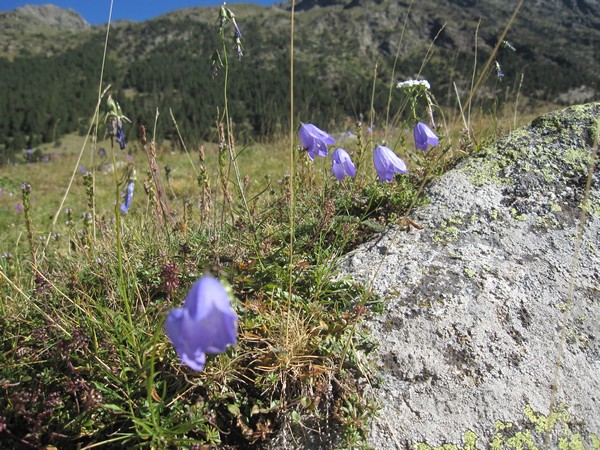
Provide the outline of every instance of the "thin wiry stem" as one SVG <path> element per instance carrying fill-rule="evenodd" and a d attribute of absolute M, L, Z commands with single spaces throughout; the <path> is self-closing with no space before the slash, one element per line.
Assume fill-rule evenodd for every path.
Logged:
<path fill-rule="evenodd" d="M 290 196 L 289 217 L 290 223 L 289 246 L 289 285 L 287 305 L 287 311 L 286 332 L 285 341 L 287 346 L 289 339 L 290 318 L 291 302 L 293 290 L 293 262 L 294 248 L 295 216 L 295 194 L 294 190 L 295 174 L 294 147 L 294 54 L 294 27 L 295 5 L 295 0 L 292 0 L 291 9 L 290 53 L 290 112 L 289 143 L 290 169 L 289 186 Z"/>
<path fill-rule="evenodd" d="M 446 21 L 439 29 L 434 37 L 429 44 L 428 48 L 424 57 L 422 61 L 421 60 L 421 65 L 417 74 L 418 77 L 420 77 L 426 65 L 431 58 L 434 52 L 434 45 L 437 40 L 447 25 Z"/>
<path fill-rule="evenodd" d="M 524 73 L 521 73 L 521 75 L 516 97 L 515 102 L 515 106 L 513 120 L 513 128 L 516 129 L 517 127 L 518 105 L 520 97 L 520 94 L 523 82 L 524 77 Z"/>
<path fill-rule="evenodd" d="M 224 88 L 224 110 L 223 114 L 226 125 L 227 134 L 226 139 L 226 145 L 228 149 L 230 160 L 230 168 L 232 164 L 240 197 L 242 201 L 247 218 L 253 226 L 254 222 L 245 194 L 241 177 L 234 150 L 234 143 L 232 125 L 232 120 L 229 113 L 228 102 L 229 65 L 227 49 L 224 31 L 224 26 L 221 29 L 221 36 L 223 47 L 223 52 L 225 64 Z"/>
<path fill-rule="evenodd" d="M 121 214 L 119 202 L 119 181 L 118 177 L 114 146 L 114 139 L 111 139 L 111 150 L 114 176 L 115 182 L 115 223 L 116 239 L 117 249 L 116 247 L 119 276 L 119 284 L 128 324 L 131 338 L 135 348 L 137 348 L 136 339 L 133 329 L 132 310 L 129 296 L 127 290 L 127 283 L 125 279 L 123 268 L 123 249 L 121 231 Z M 114 0 L 111 0 L 109 14 L 105 44 L 105 50 L 101 72 L 101 84 L 103 76 L 105 59 L 113 8 Z M 136 360 L 139 366 L 140 362 L 139 356 L 136 351 Z M 97 117 L 100 103 L 100 97 L 99 99 L 96 112 Z"/>
<path fill-rule="evenodd" d="M 581 247 L 585 230 L 585 225 L 587 216 L 587 212 L 590 205 L 590 194 L 597 156 L 600 137 L 600 118 L 592 127 L 595 140 L 591 153 L 581 210 L 579 224 L 575 241 L 574 253 L 571 267 L 570 276 L 569 288 L 565 305 L 559 342 L 551 387 L 551 396 L 548 416 L 549 424 L 546 430 L 544 438 L 544 446 L 549 450 L 551 434 L 556 418 L 554 413 L 557 407 L 558 389 L 558 384 L 564 356 L 566 338 L 567 338 L 568 323 L 574 300 L 575 280 L 579 266 Z"/>
<path fill-rule="evenodd" d="M 66 191 L 56 212 L 53 217 L 51 226 L 42 253 L 42 258 L 49 243 L 55 226 L 71 188 L 79 167 L 83 154 L 85 148 L 95 123 L 96 127 L 96 135 L 98 130 L 99 120 L 99 111 L 101 102 L 104 96 L 111 86 L 109 84 L 103 91 L 102 88 L 109 37 L 113 6 L 114 0 L 111 0 L 103 53 L 101 67 L 97 102 L 92 120 L 76 162 L 69 182 Z M 96 236 L 95 207 L 92 212 L 93 235 L 94 241 Z"/>
<path fill-rule="evenodd" d="M 392 72 L 390 79 L 390 83 L 388 95 L 388 100 L 386 110 L 385 135 L 384 133 L 385 138 L 387 138 L 387 132 L 389 124 L 389 117 L 390 109 L 391 105 L 392 93 L 395 83 L 395 74 L 397 62 L 399 58 L 400 51 L 403 40 L 404 34 L 407 27 L 408 18 L 414 1 L 411 0 L 411 2 L 406 13 L 396 53 L 393 65 Z"/>
<path fill-rule="evenodd" d="M 487 74 L 491 64 L 496 58 L 497 51 L 504 40 L 508 32 L 516 18 L 525 0 L 520 0 L 516 6 L 494 48 L 484 66 L 480 74 L 470 92 L 465 103 L 466 105 L 470 105 L 473 98 L 479 87 L 483 81 Z"/>
<path fill-rule="evenodd" d="M 0 269 L 0 277 L 7 285 L 21 296 L 23 300 L 29 302 L 26 304 L 36 310 L 45 317 L 48 323 L 59 328 L 63 332 L 65 336 L 71 337 L 73 335 L 65 329 L 58 321 L 63 319 L 60 317 L 54 317 L 50 315 L 43 309 L 40 306 L 37 301 L 28 301 L 32 298 L 27 294 L 18 286 Z M 5 307 L 6 302 L 2 302 L 3 312 Z"/>
<path fill-rule="evenodd" d="M 116 243 L 116 249 L 119 278 L 119 285 L 129 328 L 129 332 L 135 349 L 137 346 L 132 317 L 132 311 L 129 294 L 127 291 L 127 281 L 125 278 L 123 267 L 123 249 L 121 223 L 120 198 L 119 180 L 118 177 L 114 145 L 114 140 L 111 140 L 111 149 L 115 187 L 115 221 Z M 139 356 L 135 351 L 137 364 L 141 367 Z"/>
<path fill-rule="evenodd" d="M 373 77 L 372 90 L 371 101 L 369 115 L 369 127 L 370 131 L 369 134 L 371 137 L 373 133 L 374 119 L 375 112 L 374 109 L 374 101 L 376 86 L 378 63 L 376 62 L 374 69 Z"/>
<path fill-rule="evenodd" d="M 110 88 L 112 86 L 108 85 L 102 93 L 96 105 L 95 112 L 89 127 L 83 144 L 79 154 L 72 173 L 64 195 L 56 212 L 53 217 L 50 229 L 44 247 L 44 252 L 42 252 L 42 257 L 49 243 L 60 213 L 64 206 L 67 197 L 71 189 L 75 177 L 79 169 L 79 165 L 81 161 L 85 147 L 86 147 L 88 140 L 94 126 L 94 122 L 99 112 L 100 104 L 103 97 Z"/>
<path fill-rule="evenodd" d="M 430 42 L 425 55 L 422 60 L 421 65 L 417 73 L 416 78 L 419 79 L 427 63 L 433 55 L 434 45 L 437 40 L 442 32 L 448 23 L 444 23 L 432 40 Z M 392 120 L 393 123 L 399 120 L 410 100 L 408 96 L 401 105 Z M 400 140 L 401 136 L 400 134 L 398 141 Z M 413 109 L 413 115 L 414 113 L 414 107 Z"/>
<path fill-rule="evenodd" d="M 477 69 L 478 40 L 479 29 L 481 22 L 481 18 L 477 24 L 475 32 L 474 47 L 474 60 L 471 81 L 470 92 L 473 92 L 475 84 L 475 80 Z M 471 116 L 472 98 L 471 95 L 468 99 L 466 104 L 467 112 L 466 128 L 470 136 L 471 122 Z"/>
<path fill-rule="evenodd" d="M 191 166 L 195 174 L 196 178 L 200 175 L 199 174 L 189 153 L 187 147 L 183 138 L 180 132 L 178 125 L 171 108 L 169 108 L 170 115 L 175 127 L 180 142 L 187 156 Z"/>
<path fill-rule="evenodd" d="M 142 126 L 141 140 L 147 159 L 151 177 L 154 187 L 156 199 L 156 204 L 157 218 L 163 223 L 169 223 L 171 226 L 175 226 L 175 222 L 168 205 L 166 193 L 160 177 L 160 171 L 156 161 L 156 135 L 157 123 L 159 115 L 159 109 L 156 108 L 153 137 L 149 144 L 146 135 L 145 130 Z M 165 230 L 169 233 L 171 228 L 165 226 Z"/>
<path fill-rule="evenodd" d="M 455 82 L 453 82 L 454 89 L 455 91 L 461 117 L 462 119 L 465 130 L 468 130 L 468 126 L 463 107 L 460 100 L 460 96 Z"/>
<path fill-rule="evenodd" d="M 96 122 L 94 143 L 97 142 L 97 138 L 99 126 L 99 106 L 104 94 L 102 92 L 102 87 L 104 76 L 106 60 L 111 23 L 114 0 L 111 0 L 104 45 L 98 90 L 98 109 L 96 113 Z M 96 240 L 96 228 L 95 203 L 92 212 L 92 221 L 93 239 Z M 93 178 L 93 183 L 95 184 L 95 175 Z M 90 169 L 94 170 L 94 164 Z M 104 93 L 109 89 L 107 88 Z M 95 185 L 94 189 L 95 192 Z"/>

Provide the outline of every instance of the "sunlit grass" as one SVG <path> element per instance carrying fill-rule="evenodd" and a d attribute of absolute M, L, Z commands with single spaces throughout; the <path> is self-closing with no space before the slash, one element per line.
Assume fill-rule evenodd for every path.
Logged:
<path fill-rule="evenodd" d="M 336 278 L 335 262 L 341 255 L 390 220 L 398 220 L 413 202 L 424 176 L 438 176 L 457 159 L 468 155 L 452 141 L 452 151 L 437 159 L 459 130 L 443 130 L 441 145 L 425 154 L 414 149 L 410 129 L 387 132 L 388 142 L 398 142 L 396 153 L 407 161 L 411 175 L 399 177 L 394 183 L 378 183 L 372 164 L 372 147 L 384 137 L 377 130 L 370 136 L 362 124 L 366 150 L 358 178 L 339 184 L 331 174 L 331 162 L 323 157 L 309 163 L 304 153 L 297 153 L 295 239 L 291 270 L 293 291 L 290 299 L 288 287 L 288 167 L 286 141 L 253 144 L 239 148 L 236 158 L 252 209 L 253 223 L 248 223 L 234 188 L 232 211 L 228 212 L 218 185 L 218 149 L 215 143 L 205 143 L 205 164 L 212 191 L 212 209 L 204 216 L 198 205 L 200 190 L 192 164 L 199 168 L 199 150 L 188 148 L 189 156 L 165 141 L 158 147 L 157 162 L 176 226 L 162 224 L 146 191 L 148 162 L 141 144 L 131 140 L 126 151 L 114 150 L 120 180 L 131 163 L 137 170 L 136 190 L 130 211 L 121 217 L 122 277 L 116 247 L 114 175 L 109 141 L 84 149 L 82 165 L 95 174 L 94 197 L 97 223 L 95 240 L 81 217 L 89 208 L 82 175 L 79 171 L 64 206 L 71 209 L 74 222 L 69 225 L 63 210 L 47 247 L 43 244 L 83 143 L 81 136 L 67 136 L 58 147 L 43 149 L 50 156 L 49 162 L 23 163 L 2 169 L 3 252 L 13 254 L 0 260 L 0 268 L 6 279 L 3 285 L 4 378 L 29 380 L 8 391 L 11 404 L 27 406 L 27 414 L 14 411 L 23 425 L 8 424 L 17 434 L 35 420 L 62 436 L 79 435 L 84 443 L 110 442 L 118 435 L 123 446 L 146 442 L 160 448 L 175 445 L 189 448 L 194 443 L 224 444 L 249 448 L 276 434 L 284 416 L 299 422 L 319 416 L 323 422 L 346 424 L 346 442 L 361 442 L 370 408 L 352 381 L 360 371 L 354 348 L 364 340 L 353 327 L 365 306 L 361 287 Z M 233 305 L 240 318 L 238 344 L 226 353 L 209 357 L 205 370 L 197 374 L 181 366 L 162 330 L 166 311 L 180 304 L 188 287 L 207 270 L 230 283 L 237 299 Z M 36 264 L 32 264 L 23 213 L 13 209 L 21 200 L 20 182 L 27 181 L 32 185 L 32 221 L 36 239 Z M 500 121 L 487 120 L 484 134 L 476 134 L 482 142 L 496 138 Z M 358 141 L 352 137 L 339 143 L 354 155 L 359 152 Z M 58 438 L 47 440 L 30 427 L 32 442 L 66 442 Z M 76 396 L 69 394 L 69 378 L 84 383 Z M 47 402 L 50 395 L 61 399 L 61 410 Z M 47 411 L 53 411 L 57 425 L 44 422 Z M 58 387 L 37 394 L 38 383 Z M 91 152 L 103 147 L 108 151 L 105 158 Z M 71 412 L 79 410 L 81 419 L 69 419 Z M 424 170 L 423 163 L 440 165 Z M 42 375 L 32 377 L 42 367 Z"/>

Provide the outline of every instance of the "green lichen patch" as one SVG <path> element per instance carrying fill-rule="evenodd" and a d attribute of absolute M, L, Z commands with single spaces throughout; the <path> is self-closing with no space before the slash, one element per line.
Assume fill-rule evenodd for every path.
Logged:
<path fill-rule="evenodd" d="M 524 221 L 531 216 L 538 226 L 550 229 L 558 227 L 557 222 L 570 222 L 577 218 L 583 200 L 592 151 L 595 144 L 596 129 L 600 110 L 600 103 L 594 103 L 547 114 L 535 120 L 529 125 L 516 130 L 506 137 L 485 148 L 482 152 L 464 163 L 460 170 L 467 174 L 471 183 L 476 186 L 493 185 L 500 187 L 503 197 L 502 204 L 508 207 L 513 220 Z M 600 211 L 599 201 L 595 193 L 588 208 L 591 214 L 598 215 Z M 596 167 L 594 186 L 600 183 Z"/>
<path fill-rule="evenodd" d="M 477 445 L 478 436 L 473 431 L 469 430 L 463 435 L 463 446 L 461 447 L 455 444 L 444 444 L 437 447 L 433 447 L 428 445 L 424 443 L 419 443 L 414 446 L 415 450 L 475 450 L 478 448 Z"/>
<path fill-rule="evenodd" d="M 536 411 L 529 405 L 524 408 L 523 417 L 519 424 L 497 420 L 493 426 L 494 432 L 487 447 L 492 450 L 535 450 L 547 448 L 548 443 L 553 448 L 564 450 L 584 450 L 589 449 L 600 450 L 600 440 L 596 434 L 582 434 L 577 431 L 579 423 L 571 417 L 567 405 L 561 404 L 550 414 L 546 415 Z M 479 438 L 473 431 L 467 430 L 464 434 L 462 444 L 449 443 L 438 446 L 433 446 L 422 442 L 414 445 L 415 450 L 473 450 L 477 448 L 477 442 Z"/>
<path fill-rule="evenodd" d="M 448 243 L 457 241 L 459 236 L 460 230 L 455 226 L 445 226 L 441 228 L 434 231 L 433 235 L 432 240 L 437 243 L 441 243 L 443 242 Z"/>
<path fill-rule="evenodd" d="M 434 229 L 432 238 L 433 242 L 440 243 L 448 243 L 457 241 L 459 238 L 460 230 L 460 226 L 464 225 L 465 221 L 464 217 L 461 213 L 456 213 L 443 221 L 435 231 Z"/>
<path fill-rule="evenodd" d="M 483 151 L 480 158 L 475 158 L 464 168 L 470 172 L 472 184 L 479 185 L 491 182 L 497 184 L 506 184 L 515 178 L 515 174 L 532 172 L 545 175 L 547 181 L 564 181 L 565 176 L 572 176 L 586 171 L 589 163 L 590 149 L 593 145 L 595 124 L 600 113 L 600 103 L 576 106 L 561 111 L 549 113 L 535 120 L 529 125 L 516 130 L 505 138 L 498 141 Z"/>

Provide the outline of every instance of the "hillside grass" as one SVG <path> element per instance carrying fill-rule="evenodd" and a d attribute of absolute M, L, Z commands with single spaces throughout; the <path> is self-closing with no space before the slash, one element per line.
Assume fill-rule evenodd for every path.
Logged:
<path fill-rule="evenodd" d="M 23 214 L 16 210 L 22 204 L 21 183 L 29 182 L 33 187 L 32 215 L 37 237 L 41 239 L 45 236 L 64 195 L 71 175 L 75 172 L 74 183 L 66 199 L 64 208 L 71 208 L 78 217 L 87 210 L 83 178 L 83 169 L 95 173 L 95 200 L 99 214 L 111 214 L 114 207 L 114 178 L 110 153 L 110 139 L 99 138 L 95 145 L 85 136 L 73 133 L 62 137 L 59 141 L 40 145 L 35 149 L 48 161 L 28 162 L 24 153 L 18 156 L 16 164 L 0 167 L 0 203 L 3 213 L 0 217 L 0 253 L 15 252 L 15 242 L 19 242 L 23 232 Z M 248 177 L 248 192 L 251 197 L 277 187 L 290 170 L 286 146 L 290 138 L 281 137 L 268 142 L 251 142 L 241 147 L 236 158 L 243 177 Z M 170 167 L 170 186 L 166 185 L 170 200 L 179 208 L 184 201 L 197 196 L 197 180 L 192 166 L 199 163 L 198 146 L 188 148 L 189 156 L 180 147 L 167 140 L 158 144 L 157 160 L 162 176 L 166 178 L 166 167 Z M 492 139 L 526 123 L 543 113 L 556 109 L 558 105 L 547 104 L 530 107 L 524 106 L 524 111 L 518 111 L 516 124 L 512 104 L 507 104 L 502 111 L 495 113 L 477 113 L 473 119 L 473 127 L 477 132 L 477 145 L 488 143 Z M 148 166 L 146 154 L 137 140 L 133 140 L 125 151 L 115 152 L 119 176 L 123 176 L 124 166 L 131 164 L 138 168 L 137 198 L 144 196 L 142 183 Z M 459 116 L 453 111 L 446 111 L 450 127 L 446 132 L 448 141 L 454 142 L 443 161 L 446 166 L 467 155 L 458 145 L 462 129 Z M 391 143 L 412 141 L 411 130 L 394 128 L 391 135 L 376 129 L 371 135 L 363 125 L 366 144 L 386 140 Z M 206 166 L 209 179 L 217 180 L 218 143 L 209 141 L 204 143 L 206 155 Z M 356 150 L 356 137 L 346 137 L 347 132 L 356 133 L 356 125 L 349 120 L 345 128 L 331 134 L 338 138 L 339 145 L 352 152 Z M 320 174 L 313 182 L 332 182 L 330 162 L 319 159 L 313 163 L 313 170 Z M 412 165 L 410 148 L 398 148 L 398 155 Z M 374 177 L 376 173 L 368 160 L 362 176 Z M 64 219 L 58 222 L 57 232 L 64 229 Z M 107 153 L 104 157 L 98 156 L 101 149 Z M 80 164 L 76 163 L 81 152 Z"/>
<path fill-rule="evenodd" d="M 71 175 L 75 172 L 74 184 L 67 197 L 64 207 L 72 209 L 77 217 L 88 210 L 83 180 L 83 170 L 95 173 L 95 196 L 96 208 L 99 214 L 114 214 L 114 183 L 113 164 L 110 155 L 110 139 L 100 140 L 95 146 L 88 142 L 84 148 L 85 136 L 69 134 L 56 143 L 40 145 L 37 149 L 48 161 L 28 162 L 25 158 L 25 153 L 19 157 L 17 164 L 0 168 L 0 187 L 3 191 L 0 202 L 3 213 L 0 218 L 0 228 L 4 230 L 0 239 L 0 252 L 13 252 L 15 240 L 23 230 L 20 226 L 23 214 L 17 211 L 17 205 L 22 205 L 21 182 L 29 182 L 33 188 L 32 208 L 31 213 L 39 237 L 43 237 L 47 232 L 68 185 Z M 285 148 L 282 142 L 271 144 L 252 144 L 239 151 L 238 162 L 249 179 L 248 192 L 254 196 L 266 187 L 266 176 L 274 182 L 285 173 Z M 166 184 L 166 166 L 171 169 L 170 182 L 165 185 L 172 201 L 178 208 L 183 200 L 189 199 L 196 194 L 197 179 L 190 163 L 198 164 L 198 149 L 191 149 L 189 158 L 182 150 L 175 149 L 169 141 L 165 141 L 157 153 L 157 161 Z M 142 183 L 145 178 L 144 170 L 148 167 L 146 154 L 139 143 L 132 141 L 126 150 L 115 152 L 118 175 L 122 178 L 126 165 L 132 164 L 139 169 L 136 200 L 144 196 Z M 217 144 L 206 143 L 206 163 L 209 179 L 216 179 L 217 169 Z M 56 232 L 62 230 L 65 220 L 61 220 Z M 107 153 L 103 158 L 97 154 L 102 148 Z M 79 165 L 77 163 L 82 147 L 83 151 Z"/>
<path fill-rule="evenodd" d="M 377 130 L 371 135 L 362 124 L 362 151 L 357 138 L 337 139 L 355 158 L 363 151 L 356 179 L 339 183 L 333 178 L 329 159 L 308 160 L 305 153 L 295 149 L 296 171 L 294 182 L 295 210 L 291 212 L 287 141 L 252 144 L 239 150 L 236 157 L 250 209 L 245 212 L 227 161 L 228 183 L 232 204 L 225 201 L 219 179 L 218 145 L 207 142 L 205 165 L 211 188 L 209 206 L 203 209 L 196 171 L 200 168 L 197 149 L 188 154 L 164 141 L 157 152 L 157 162 L 174 222 L 165 221 L 153 206 L 153 197 L 144 190 L 149 162 L 140 142 L 130 142 L 126 150 L 111 149 L 109 140 L 83 146 L 84 137 L 72 135 L 41 149 L 49 162 L 22 163 L 1 169 L 2 251 L 0 262 L 3 297 L 0 312 L 3 332 L 1 377 L 7 384 L 3 419 L 6 424 L 3 440 L 18 449 L 20 440 L 32 445 L 137 446 L 192 448 L 206 444 L 230 448 L 258 448 L 283 430 L 317 426 L 342 430 L 343 446 L 362 445 L 369 419 L 376 410 L 362 394 L 361 383 L 376 381 L 364 356 L 375 345 L 355 327 L 365 313 L 378 305 L 367 289 L 337 276 L 336 261 L 353 247 L 392 223 L 402 224 L 411 207 L 425 200 L 420 189 L 428 179 L 439 175 L 470 151 L 443 144 L 424 153 L 413 149 L 410 129 L 387 132 L 388 142 L 402 142 L 397 152 L 409 164 L 409 175 L 398 176 L 392 184 L 378 182 L 371 161 L 371 149 L 384 138 Z M 166 311 L 182 303 L 188 287 L 204 273 L 211 273 L 230 285 L 234 307 L 240 319 L 237 345 L 224 354 L 212 356 L 200 374 L 181 366 L 162 329 Z M 123 180 L 130 164 L 138 170 L 132 208 L 115 223 L 115 202 L 123 203 L 124 183 L 119 184 L 117 201 L 114 172 L 107 170 L 113 150 L 119 168 L 115 180 Z M 95 226 L 85 219 L 89 198 L 80 164 L 94 175 Z M 28 238 L 28 221 L 24 210 L 17 212 L 23 181 L 31 185 L 30 223 L 34 240 Z M 482 142 L 493 139 L 502 126 L 499 119 L 480 124 L 487 134 L 477 137 Z M 289 260 L 289 214 L 294 213 L 294 252 Z M 74 181 L 53 229 L 51 224 L 74 172 Z M 103 159 L 96 154 L 101 147 L 108 151 Z M 164 167 L 171 167 L 168 183 Z"/>

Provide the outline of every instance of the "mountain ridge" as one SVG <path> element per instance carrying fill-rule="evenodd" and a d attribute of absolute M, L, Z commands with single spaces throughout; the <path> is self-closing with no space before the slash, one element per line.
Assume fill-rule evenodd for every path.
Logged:
<path fill-rule="evenodd" d="M 26 5 L 11 11 L 0 11 L 0 23 L 3 26 L 17 26 L 23 31 L 34 31 L 42 27 L 50 28 L 58 30 L 82 30 L 89 29 L 90 25 L 78 12 L 71 8 L 64 9 L 52 4 L 44 5 Z"/>
<path fill-rule="evenodd" d="M 416 77 L 429 79 L 434 95 L 442 105 L 456 107 L 455 89 L 462 95 L 469 91 L 474 64 L 479 71 L 489 59 L 518 1 L 478 0 L 338 0 L 300 0 L 297 5 L 294 42 L 296 114 L 304 119 L 335 126 L 370 110 L 373 80 L 376 84 L 374 108 L 386 109 L 390 83 Z M 151 123 L 156 108 L 175 110 L 180 126 L 193 140 L 209 138 L 216 110 L 222 103 L 222 83 L 210 77 L 210 59 L 216 49 L 222 51 L 217 6 L 180 9 L 143 22 L 118 22 L 111 25 L 105 82 L 112 84 L 126 111 L 135 111 L 141 123 Z M 534 102 L 580 103 L 597 99 L 600 94 L 600 60 L 595 56 L 600 45 L 600 5 L 588 0 L 541 0 L 525 3 L 508 33 L 480 90 L 491 108 L 519 95 Z M 98 92 L 89 73 L 97 73 L 101 63 L 106 29 L 102 26 L 62 29 L 45 25 L 22 32 L 0 25 L 0 67 L 9 79 L 0 88 L 12 93 L 0 102 L 0 116 L 19 118 L 0 125 L 0 150 L 22 146 L 23 139 L 14 140 L 17 134 L 25 135 L 25 140 L 34 144 L 43 136 L 70 132 L 78 121 L 65 111 L 95 101 L 89 92 Z M 230 49 L 231 85 L 229 91 L 235 121 L 242 136 L 265 136 L 283 128 L 290 115 L 280 100 L 289 96 L 289 2 L 268 7 L 249 4 L 230 5 L 243 34 L 244 56 L 240 62 L 233 56 L 233 27 L 224 36 Z M 50 79 L 42 66 L 56 64 L 58 72 L 62 66 L 79 85 L 65 85 L 58 75 Z M 399 93 L 393 91 L 392 108 L 397 107 Z M 496 61 L 505 76 L 496 79 Z M 47 92 L 60 90 L 62 98 L 56 99 Z M 25 76 L 33 79 L 25 85 L 16 81 Z M 37 114 L 23 114 L 28 107 L 41 111 Z M 39 128 L 56 127 L 38 134 Z"/>

